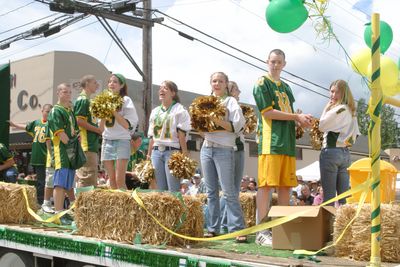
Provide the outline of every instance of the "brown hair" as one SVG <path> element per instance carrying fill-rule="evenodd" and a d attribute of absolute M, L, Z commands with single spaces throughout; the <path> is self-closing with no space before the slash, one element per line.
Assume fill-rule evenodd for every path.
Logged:
<path fill-rule="evenodd" d="M 223 72 L 215 72 L 211 74 L 210 79 L 210 84 L 212 81 L 213 76 L 218 74 L 224 77 L 226 82 L 227 86 L 228 87 L 229 81 L 229 79 L 227 75 Z M 226 88 L 225 88 L 228 95 L 230 95 L 230 93 L 228 89 L 229 88 Z"/>
<path fill-rule="evenodd" d="M 165 85 L 170 91 L 175 93 L 174 97 L 173 98 L 174 101 L 179 103 L 180 101 L 180 99 L 178 93 L 178 86 L 173 82 L 169 80 L 166 80 L 162 82 L 162 83 L 166 84 Z"/>
<path fill-rule="evenodd" d="M 340 92 L 341 94 L 341 98 L 338 104 L 344 104 L 348 106 L 353 117 L 354 115 L 355 117 L 356 109 L 355 102 L 349 87 L 346 81 L 342 80 L 339 79 L 331 83 L 330 88 L 329 86 L 330 90 L 333 86 L 336 86 Z"/>
<path fill-rule="evenodd" d="M 125 77 L 120 74 L 112 74 L 111 78 L 113 76 L 117 78 L 118 82 L 122 85 L 122 87 L 119 92 L 120 96 L 123 97 L 128 95 L 128 90 Z"/>
<path fill-rule="evenodd" d="M 85 88 L 88 82 L 94 80 L 95 80 L 95 76 L 93 75 L 87 75 L 83 76 L 80 80 L 80 84 L 81 88 Z"/>
<path fill-rule="evenodd" d="M 271 50 L 268 56 L 268 60 L 270 56 L 272 53 L 273 53 L 277 55 L 279 55 L 283 56 L 284 60 L 285 58 L 285 53 L 280 49 L 275 49 Z"/>

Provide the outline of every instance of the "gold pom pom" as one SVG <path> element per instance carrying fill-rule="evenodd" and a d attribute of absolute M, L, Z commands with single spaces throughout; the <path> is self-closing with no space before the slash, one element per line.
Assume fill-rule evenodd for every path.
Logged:
<path fill-rule="evenodd" d="M 155 170 L 150 160 L 145 160 L 135 165 L 134 174 L 137 176 L 141 183 L 150 183 L 154 178 L 155 180 Z"/>
<path fill-rule="evenodd" d="M 168 167 L 173 176 L 179 179 L 189 178 L 193 176 L 194 176 L 196 168 L 198 164 L 196 161 L 186 156 L 181 152 L 176 152 L 172 153 L 168 162 Z"/>
<path fill-rule="evenodd" d="M 242 110 L 242 112 L 245 118 L 246 123 L 245 121 L 244 131 L 243 129 L 244 134 L 249 134 L 254 133 L 257 127 L 257 117 L 255 113 L 253 108 L 250 106 L 245 105 L 241 104 L 240 106 Z"/>
<path fill-rule="evenodd" d="M 113 111 L 115 111 L 121 109 L 123 105 L 123 98 L 118 94 L 113 93 L 111 90 L 107 89 L 105 90 L 104 90 L 94 98 L 91 102 L 90 107 L 90 111 L 94 117 L 102 119 L 111 119 L 113 116 Z"/>
<path fill-rule="evenodd" d="M 203 132 L 210 132 L 214 131 L 218 128 L 212 120 L 212 118 L 217 118 L 223 120 L 225 116 L 225 108 L 220 99 L 214 96 L 202 96 L 195 98 L 191 105 L 190 104 L 189 110 L 191 118 L 191 123 L 192 129 Z"/>
<path fill-rule="evenodd" d="M 315 117 L 312 121 L 312 126 L 310 132 L 310 139 L 312 148 L 316 150 L 320 150 L 322 146 L 323 138 L 323 131 L 322 133 L 319 129 L 319 119 L 315 119 Z"/>
<path fill-rule="evenodd" d="M 298 122 L 296 122 L 295 130 L 296 138 L 297 139 L 299 139 L 303 137 L 305 131 L 304 130 Z M 296 111 L 297 114 L 301 114 L 302 112 L 302 110 L 298 109 Z"/>

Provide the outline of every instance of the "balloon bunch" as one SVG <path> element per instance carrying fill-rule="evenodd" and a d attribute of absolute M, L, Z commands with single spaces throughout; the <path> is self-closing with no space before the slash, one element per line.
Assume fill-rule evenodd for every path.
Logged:
<path fill-rule="evenodd" d="M 123 98 L 118 94 L 113 93 L 110 89 L 106 89 L 96 96 L 91 102 L 90 107 L 90 111 L 94 117 L 102 119 L 111 119 L 113 116 L 113 111 L 115 111 L 121 109 L 123 105 Z"/>
<path fill-rule="evenodd" d="M 150 183 L 154 178 L 155 180 L 155 170 L 150 160 L 145 160 L 135 165 L 134 174 L 137 176 L 141 183 Z"/>
<path fill-rule="evenodd" d="M 250 134 L 254 132 L 256 130 L 257 126 L 257 117 L 252 107 L 245 105 L 241 104 L 240 106 L 242 110 L 243 115 L 245 118 L 246 123 L 245 121 L 244 131 L 243 129 L 244 134 Z"/>
<path fill-rule="evenodd" d="M 400 92 L 399 69 L 395 61 L 388 57 L 382 54 L 380 65 L 380 80 L 382 88 L 382 91 L 385 96 L 393 96 L 399 94 Z M 368 47 L 361 50 L 352 55 L 351 59 L 352 65 L 352 69 L 356 72 L 365 77 L 370 78 L 372 74 L 371 53 L 371 38 L 372 32 L 370 22 L 366 26 L 364 33 L 364 40 Z M 380 21 L 380 45 L 381 53 L 383 54 L 387 51 L 390 46 L 393 39 L 393 32 L 389 24 L 384 21 Z"/>
<path fill-rule="evenodd" d="M 313 18 L 314 27 L 319 35 L 322 34 L 328 37 L 331 33 L 329 21 L 323 17 L 323 15 L 327 8 L 328 0 L 320 0 L 307 2 L 302 0 L 270 0 L 270 1 L 265 14 L 268 25 L 275 31 L 281 33 L 289 33 L 299 28 L 306 21 L 308 17 Z M 318 22 L 317 18 L 322 18 L 322 20 Z M 305 7 L 307 6 L 309 10 Z"/>
<path fill-rule="evenodd" d="M 192 129 L 203 132 L 211 132 L 216 130 L 217 128 L 216 124 L 212 120 L 212 118 L 217 118 L 222 119 L 225 115 L 225 108 L 219 98 L 212 96 L 200 96 L 195 98 L 191 105 L 190 104 L 189 110 L 191 118 L 191 123 Z"/>
<path fill-rule="evenodd" d="M 191 177 L 194 176 L 198 163 L 194 160 L 188 157 L 181 152 L 175 152 L 173 153 L 172 153 L 168 162 L 168 167 L 173 176 L 179 179 L 186 179 Z"/>

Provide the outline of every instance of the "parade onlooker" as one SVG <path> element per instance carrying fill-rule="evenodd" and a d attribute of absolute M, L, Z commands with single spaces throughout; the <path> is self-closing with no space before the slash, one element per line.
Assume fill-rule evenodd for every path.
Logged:
<path fill-rule="evenodd" d="M 258 133 L 259 138 L 258 151 L 259 155 L 258 160 L 258 188 L 256 200 L 257 204 L 257 225 L 267 216 L 269 210 L 270 196 L 270 191 L 274 186 L 278 192 L 278 205 L 288 205 L 290 197 L 290 188 L 297 185 L 296 174 L 295 175 L 296 153 L 295 124 L 297 123 L 304 127 L 310 127 L 312 116 L 309 114 L 300 114 L 294 113 L 293 104 L 295 100 L 289 85 L 282 81 L 280 75 L 286 64 L 284 51 L 277 49 L 273 49 L 269 54 L 267 62 L 269 69 L 269 73 L 259 79 L 253 90 L 253 95 L 258 109 L 260 113 Z M 256 243 L 262 245 L 271 245 L 271 235 L 269 230 L 257 233 Z"/>
<path fill-rule="evenodd" d="M 113 74 L 108 81 L 108 87 L 111 91 L 120 95 L 123 99 L 123 107 L 119 110 L 113 111 L 113 118 L 106 120 L 102 119 L 100 123 L 100 128 L 104 130 L 102 135 L 103 139 L 101 151 L 101 158 L 109 178 L 111 188 L 114 189 L 126 188 L 125 177 L 128 162 L 131 152 L 130 139 L 131 141 L 131 132 L 134 132 L 138 123 L 138 116 L 133 101 L 128 95 L 128 90 L 125 77 L 120 74 Z"/>
<path fill-rule="evenodd" d="M 323 190 L 322 186 L 318 186 L 317 191 L 317 193 L 315 197 L 314 198 L 313 205 L 317 206 L 323 203 L 324 201 L 324 197 Z"/>
<path fill-rule="evenodd" d="M 157 188 L 161 190 L 168 190 L 172 192 L 178 192 L 180 189 L 180 180 L 173 176 L 169 169 L 168 164 L 171 154 L 179 150 L 186 155 L 188 154 L 187 143 L 188 134 L 191 128 L 189 113 L 181 103 L 178 94 L 178 86 L 173 82 L 168 80 L 161 83 L 159 91 L 159 98 L 161 105 L 153 109 L 150 115 L 149 124 L 148 135 L 150 139 L 148 154 L 148 158 L 150 158 L 155 169 L 155 173 Z"/>
<path fill-rule="evenodd" d="M 71 140 L 77 136 L 79 129 L 75 117 L 71 108 L 71 85 L 62 82 L 57 88 L 58 103 L 54 106 L 49 115 L 48 120 L 49 127 L 53 134 L 53 146 L 55 162 L 55 171 L 53 179 L 54 185 L 54 207 L 56 212 L 62 211 L 64 207 L 65 194 L 73 188 L 75 173 L 75 169 L 71 169 L 71 163 L 67 151 L 67 146 Z"/>
<path fill-rule="evenodd" d="M 13 156 L 12 155 L 4 144 L 0 143 L 0 181 L 8 182 L 11 183 L 15 183 L 17 179 L 18 173 Z"/>
<path fill-rule="evenodd" d="M 257 192 L 257 185 L 255 181 L 249 181 L 248 187 L 248 191 L 246 192 L 255 193 Z"/>
<path fill-rule="evenodd" d="M 190 181 L 187 179 L 183 179 L 180 183 L 180 193 L 183 195 L 189 195 L 189 193 Z"/>
<path fill-rule="evenodd" d="M 348 85 L 344 80 L 335 80 L 330 87 L 330 99 L 321 116 L 319 124 L 319 128 L 324 134 L 322 149 L 320 155 L 320 173 L 321 181 L 324 193 L 324 201 L 328 201 L 338 195 L 347 191 L 349 187 L 349 175 L 347 170 L 350 165 L 350 153 L 348 147 L 351 147 L 360 133 L 358 127 L 356 109 L 355 103 L 352 94 Z M 338 203 L 342 205 L 346 203 L 346 199 L 340 199 Z M 333 202 L 328 205 L 334 205 Z"/>
<path fill-rule="evenodd" d="M 303 185 L 301 191 L 302 193 L 300 197 L 298 198 L 302 201 L 303 205 L 312 205 L 314 202 L 314 198 L 311 194 L 311 193 L 310 189 L 308 185 Z"/>
<path fill-rule="evenodd" d="M 102 133 L 102 129 L 99 128 L 97 124 L 97 119 L 93 118 L 89 108 L 90 108 L 90 96 L 95 93 L 99 86 L 94 76 L 92 75 L 86 75 L 81 78 L 80 83 L 82 90 L 74 105 L 74 112 L 80 131 L 81 145 L 87 160 L 85 164 L 76 172 L 77 180 L 77 187 L 96 186 L 97 182 L 98 161 L 99 141 L 99 137 Z"/>
<path fill-rule="evenodd" d="M 28 123 L 27 124 L 17 123 L 10 121 L 9 122 L 12 127 L 22 130 L 24 130 L 33 137 L 32 144 L 32 148 L 31 159 L 30 163 L 33 167 L 36 175 L 36 181 L 37 199 L 40 206 L 43 202 L 44 198 L 44 194 L 46 174 L 46 163 L 47 153 L 46 140 L 49 140 L 46 136 L 48 125 L 47 121 L 49 112 L 52 108 L 52 104 L 45 104 L 42 108 L 42 118 Z"/>
<path fill-rule="evenodd" d="M 204 140 L 200 155 L 208 196 L 208 211 L 209 215 L 208 226 L 208 232 L 205 236 L 209 237 L 217 235 L 220 230 L 220 213 L 219 188 L 221 187 L 226 201 L 227 211 L 227 223 L 229 232 L 233 232 L 244 228 L 244 222 L 243 213 L 240 205 L 238 185 L 241 178 L 239 177 L 239 181 L 234 181 L 237 177 L 234 172 L 235 166 L 234 154 L 235 140 L 238 134 L 243 128 L 245 121 L 240 107 L 235 98 L 228 96 L 227 90 L 229 81 L 227 75 L 222 72 L 216 72 L 211 75 L 210 82 L 212 89 L 212 94 L 221 99 L 222 103 L 226 109 L 226 115 L 224 119 L 213 119 L 219 130 L 210 132 L 204 132 Z M 237 236 L 236 242 L 247 242 L 247 236 Z"/>
<path fill-rule="evenodd" d="M 203 182 L 200 174 L 195 174 L 192 178 L 192 184 L 189 189 L 189 193 L 190 195 L 194 195 L 199 194 L 206 193 L 206 190 L 204 182 Z"/>

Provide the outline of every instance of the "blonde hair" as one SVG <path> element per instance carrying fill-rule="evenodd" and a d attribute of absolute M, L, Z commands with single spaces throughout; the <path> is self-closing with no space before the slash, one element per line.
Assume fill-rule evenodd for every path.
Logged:
<path fill-rule="evenodd" d="M 330 88 L 329 86 L 330 90 L 333 86 L 336 86 L 338 89 L 341 95 L 341 99 L 338 101 L 337 105 L 342 104 L 344 104 L 348 106 L 353 117 L 354 116 L 356 115 L 356 107 L 354 99 L 347 82 L 339 79 L 331 83 Z"/>

